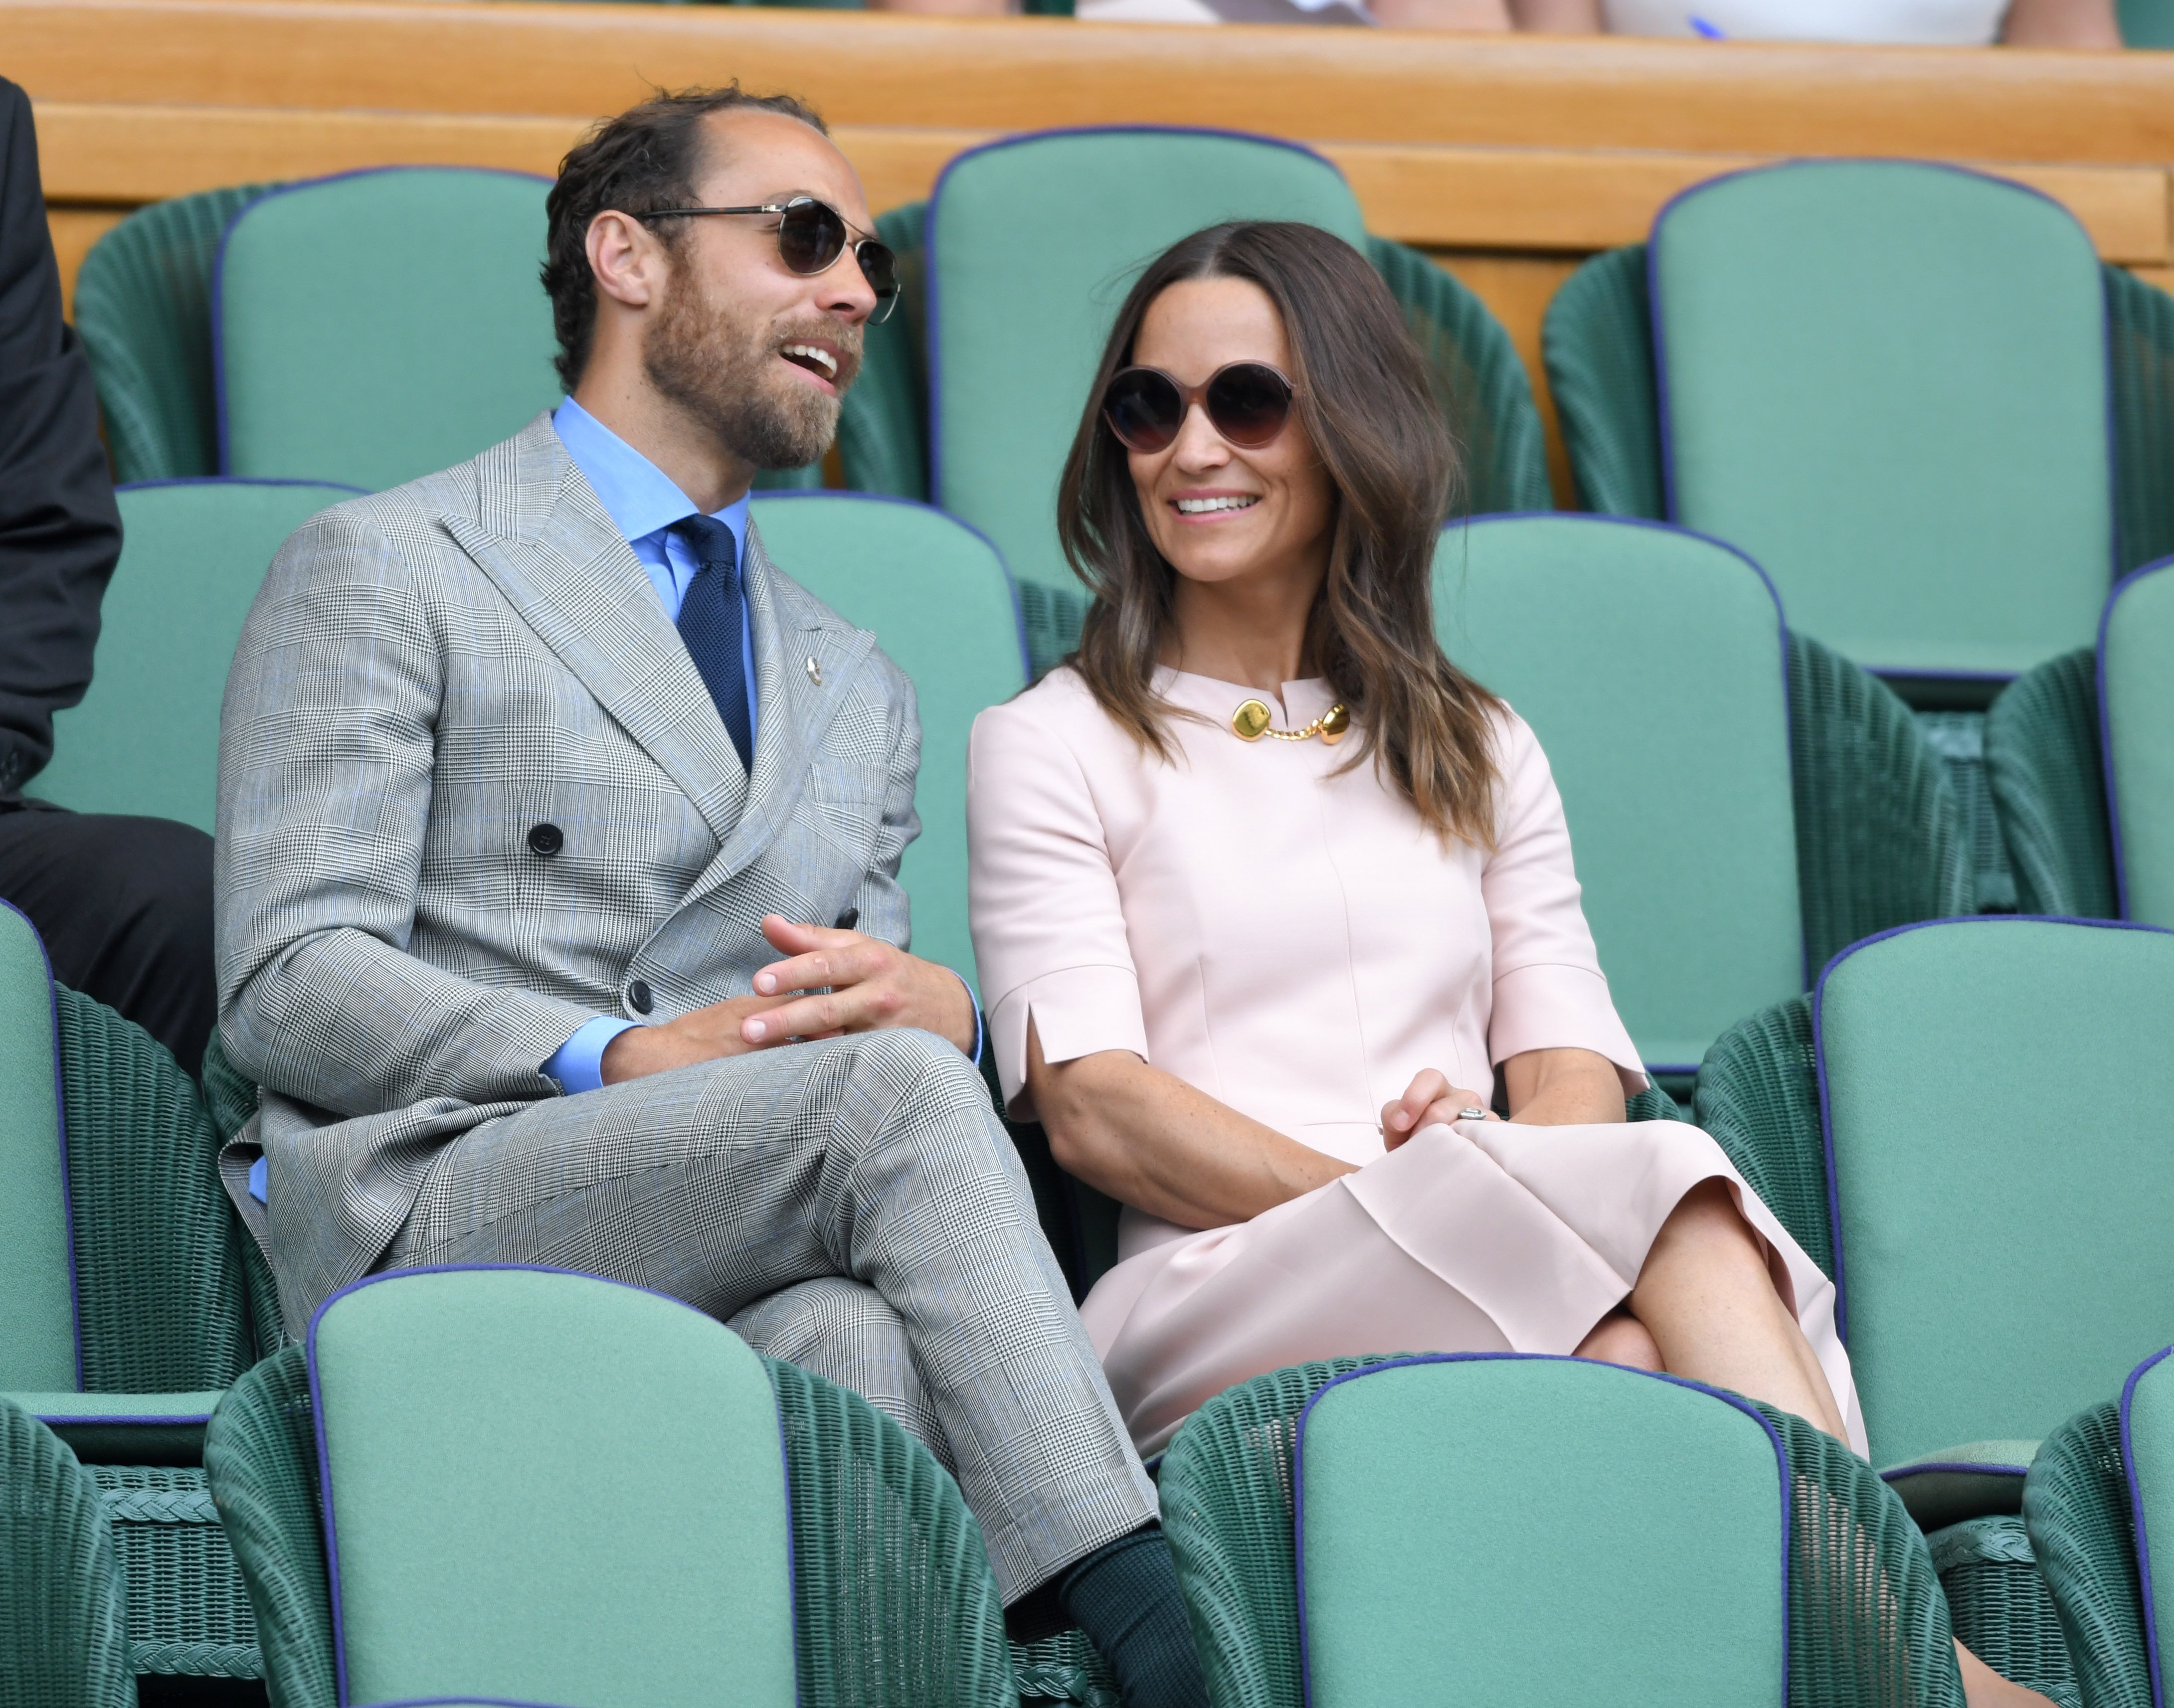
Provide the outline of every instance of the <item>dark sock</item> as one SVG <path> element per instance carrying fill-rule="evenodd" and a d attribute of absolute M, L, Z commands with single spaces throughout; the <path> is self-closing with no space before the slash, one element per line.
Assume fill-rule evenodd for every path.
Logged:
<path fill-rule="evenodd" d="M 1118 1680 L 1124 1708 L 1208 1708 L 1209 1699 L 1166 1539 L 1158 1527 L 1150 1525 L 1104 1546 L 1073 1565 L 1059 1580 L 1059 1603 L 1109 1662 Z"/>

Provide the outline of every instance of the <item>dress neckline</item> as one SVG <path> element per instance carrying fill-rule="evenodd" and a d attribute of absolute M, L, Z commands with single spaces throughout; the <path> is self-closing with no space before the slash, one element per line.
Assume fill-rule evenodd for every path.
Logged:
<path fill-rule="evenodd" d="M 1241 703 L 1250 699 L 1263 700 L 1276 715 L 1272 727 L 1285 730 L 1300 727 L 1324 714 L 1334 702 L 1333 691 L 1327 678 L 1319 677 L 1283 683 L 1279 696 L 1271 696 L 1257 689 L 1164 666 L 1158 668 L 1152 686 L 1160 697 L 1185 710 L 1199 713 L 1218 726 L 1225 726 Z"/>

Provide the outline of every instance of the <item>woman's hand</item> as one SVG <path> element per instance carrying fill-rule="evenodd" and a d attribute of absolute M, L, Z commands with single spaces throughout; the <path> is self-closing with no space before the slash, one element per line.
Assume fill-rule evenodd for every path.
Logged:
<path fill-rule="evenodd" d="M 1424 1127 L 1467 1118 L 1499 1119 L 1490 1108 L 1488 1096 L 1452 1085 L 1440 1071 L 1428 1068 L 1417 1074 L 1402 1098 L 1382 1106 L 1381 1122 L 1386 1148 L 1393 1151 Z M 1465 1112 L 1475 1109 L 1483 1112 L 1479 1117 L 1472 1117 Z"/>

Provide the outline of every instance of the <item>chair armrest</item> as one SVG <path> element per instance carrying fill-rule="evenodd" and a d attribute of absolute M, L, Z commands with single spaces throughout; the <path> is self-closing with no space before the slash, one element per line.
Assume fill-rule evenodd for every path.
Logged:
<path fill-rule="evenodd" d="M 62 1392 L 17 1392 L 6 1397 L 45 1424 L 85 1463 L 200 1466 L 205 1429 L 221 1395 L 219 1391 L 172 1393 L 138 1394 Z"/>

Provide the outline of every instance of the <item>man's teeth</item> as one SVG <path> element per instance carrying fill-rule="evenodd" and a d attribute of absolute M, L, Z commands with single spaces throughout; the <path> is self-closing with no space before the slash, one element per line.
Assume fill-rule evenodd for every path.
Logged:
<path fill-rule="evenodd" d="M 1223 511 L 1245 509 L 1258 502 L 1257 495 L 1176 500 L 1176 505 L 1180 514 L 1192 515 Z"/>
<path fill-rule="evenodd" d="M 837 370 L 837 363 L 828 351 L 818 346 L 809 344 L 792 343 L 783 347 L 782 354 L 788 356 L 798 356 L 807 358 L 819 363 L 827 375 L 835 378 Z"/>

